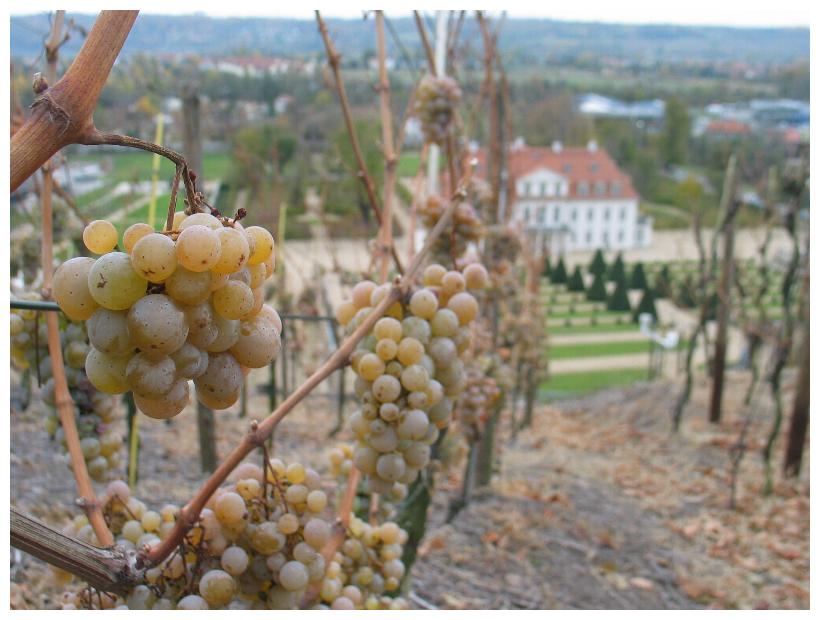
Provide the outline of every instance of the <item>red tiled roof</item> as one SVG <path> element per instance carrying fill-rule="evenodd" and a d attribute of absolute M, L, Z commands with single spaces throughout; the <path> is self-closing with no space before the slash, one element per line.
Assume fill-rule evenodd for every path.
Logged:
<path fill-rule="evenodd" d="M 748 125 L 742 122 L 733 120 L 715 120 L 710 122 L 706 128 L 707 133 L 715 134 L 738 135 L 750 134 L 750 129 Z"/>
<path fill-rule="evenodd" d="M 569 180 L 569 195 L 565 198 L 582 200 L 635 198 L 639 197 L 632 184 L 631 177 L 620 170 L 608 153 L 599 147 L 591 151 L 588 147 L 563 147 L 559 150 L 548 147 L 524 146 L 510 149 L 509 156 L 509 170 L 511 177 L 515 180 L 542 169 L 546 169 Z M 475 154 L 479 164 L 474 174 L 482 178 L 486 176 L 486 149 L 482 148 Z M 595 184 L 602 181 L 606 183 L 606 192 L 602 195 L 596 192 Z M 587 194 L 580 194 L 578 190 L 579 183 L 587 183 Z M 619 184 L 619 191 L 613 194 L 610 189 L 613 183 Z"/>

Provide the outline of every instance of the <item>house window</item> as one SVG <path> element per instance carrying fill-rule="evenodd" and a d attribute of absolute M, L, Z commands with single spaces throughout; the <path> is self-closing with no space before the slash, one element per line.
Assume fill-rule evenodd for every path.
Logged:
<path fill-rule="evenodd" d="M 610 211 L 611 210 L 607 207 L 604 211 L 604 221 L 609 221 Z"/>
<path fill-rule="evenodd" d="M 636 232 L 636 239 L 639 245 L 643 242 L 643 233 L 642 229 L 638 229 Z"/>
<path fill-rule="evenodd" d="M 620 211 L 620 217 L 621 221 L 624 221 L 626 218 L 626 208 L 624 207 L 622 207 Z"/>
<path fill-rule="evenodd" d="M 553 218 L 554 222 L 559 222 L 560 216 L 560 209 L 557 205 L 554 209 L 553 214 Z"/>
<path fill-rule="evenodd" d="M 579 195 L 583 196 L 587 196 L 589 193 L 589 184 L 585 181 L 580 181 L 577 186 L 577 190 Z"/>
<path fill-rule="evenodd" d="M 542 206 L 543 207 L 539 207 L 537 216 L 537 220 L 539 224 L 544 224 L 546 219 L 546 208 Z"/>
<path fill-rule="evenodd" d="M 623 242 L 624 238 L 624 231 L 622 230 L 621 229 L 618 233 L 618 242 L 621 243 Z"/>
<path fill-rule="evenodd" d="M 528 223 L 530 219 L 530 206 L 525 206 L 523 212 L 523 222 Z"/>
<path fill-rule="evenodd" d="M 574 223 L 577 219 L 577 208 L 573 208 L 571 212 L 571 219 Z"/>
<path fill-rule="evenodd" d="M 615 196 L 620 195 L 621 191 L 621 184 L 618 182 L 612 182 L 610 186 L 610 190 L 611 194 Z"/>
<path fill-rule="evenodd" d="M 597 195 L 602 196 L 606 194 L 606 182 L 604 181 L 597 181 L 595 184 L 595 190 Z"/>
<path fill-rule="evenodd" d="M 564 164 L 562 168 L 563 172 L 565 172 L 566 173 L 571 172 L 572 168 L 571 164 Z"/>
<path fill-rule="evenodd" d="M 544 182 L 541 185 L 541 195 L 543 196 L 547 196 L 549 192 L 548 191 L 548 183 Z"/>
<path fill-rule="evenodd" d="M 593 221 L 594 217 L 594 209 L 591 207 L 589 207 L 588 210 L 588 219 L 589 221 Z"/>
<path fill-rule="evenodd" d="M 524 195 L 530 195 L 530 183 L 528 182 L 526 183 L 524 183 Z"/>
<path fill-rule="evenodd" d="M 608 234 L 608 232 L 604 232 L 602 236 L 602 240 L 604 245 L 608 245 L 609 241 Z"/>
<path fill-rule="evenodd" d="M 599 165 L 596 163 L 592 163 L 589 168 L 591 173 L 596 173 L 599 169 Z"/>
<path fill-rule="evenodd" d="M 592 232 L 590 231 L 588 231 L 586 235 L 586 240 L 587 244 L 591 244 L 592 240 Z"/>

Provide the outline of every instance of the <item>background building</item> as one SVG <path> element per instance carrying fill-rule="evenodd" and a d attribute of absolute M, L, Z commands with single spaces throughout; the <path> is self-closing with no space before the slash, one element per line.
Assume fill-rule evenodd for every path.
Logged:
<path fill-rule="evenodd" d="M 576 250 L 605 249 L 624 249 L 647 246 L 651 243 L 652 219 L 638 214 L 639 197 L 629 176 L 620 170 L 609 154 L 591 140 L 585 147 L 566 147 L 555 141 L 551 147 L 527 146 L 520 137 L 510 148 L 508 167 L 513 179 L 514 194 L 511 198 L 512 221 L 519 223 L 531 236 L 537 247 L 548 248 L 554 255 Z M 483 149 L 478 153 L 479 165 L 478 175 L 486 171 L 486 155 Z"/>

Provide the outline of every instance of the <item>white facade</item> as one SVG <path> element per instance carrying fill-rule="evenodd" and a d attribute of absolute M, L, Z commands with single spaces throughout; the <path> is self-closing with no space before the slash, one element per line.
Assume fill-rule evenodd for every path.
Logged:
<path fill-rule="evenodd" d="M 568 178 L 553 170 L 541 168 L 519 178 L 516 183 L 516 201 L 514 205 L 514 218 L 523 225 L 524 229 L 532 233 L 538 244 L 549 243 L 554 251 L 565 251 L 598 249 L 624 249 L 647 246 L 651 241 L 651 219 L 638 216 L 638 199 L 633 197 L 617 198 L 624 189 L 619 182 L 598 181 L 586 184 L 580 183 L 577 189 L 578 197 L 570 197 Z"/>

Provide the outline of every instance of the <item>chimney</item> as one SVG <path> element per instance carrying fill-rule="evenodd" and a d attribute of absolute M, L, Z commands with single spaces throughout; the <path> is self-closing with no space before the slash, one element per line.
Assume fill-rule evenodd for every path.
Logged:
<path fill-rule="evenodd" d="M 589 140 L 587 144 L 587 150 L 592 153 L 596 152 L 598 149 L 598 145 L 596 140 Z"/>
<path fill-rule="evenodd" d="M 562 142 L 557 140 L 556 140 L 552 142 L 551 147 L 552 151 L 556 153 L 560 153 L 562 151 L 563 147 Z"/>

